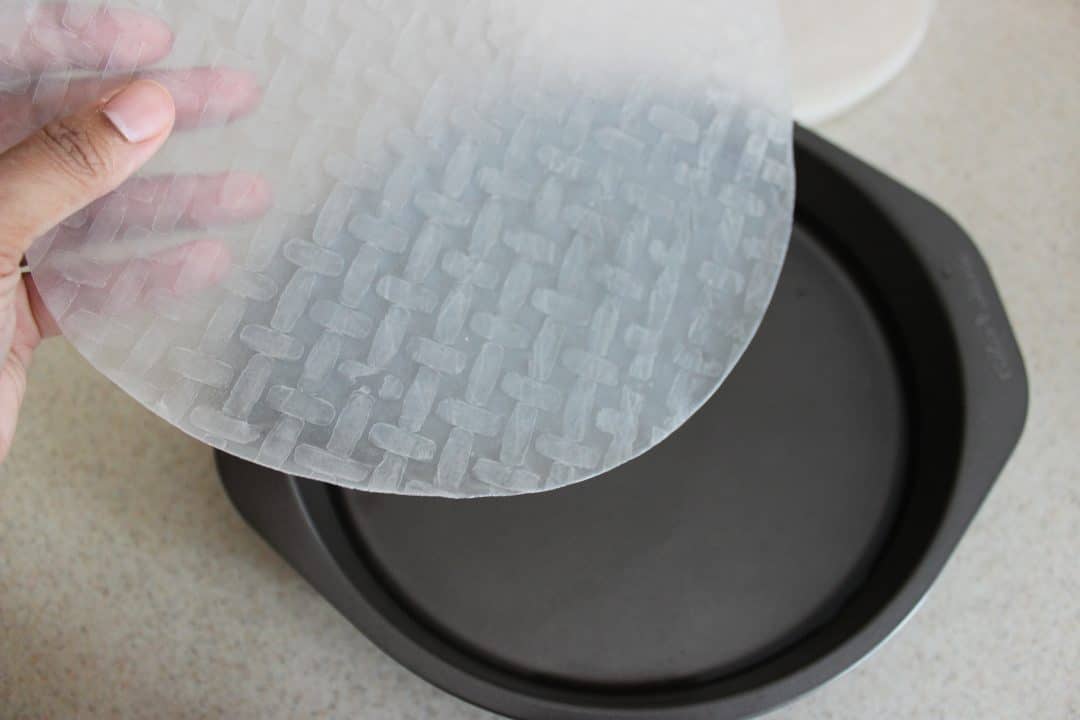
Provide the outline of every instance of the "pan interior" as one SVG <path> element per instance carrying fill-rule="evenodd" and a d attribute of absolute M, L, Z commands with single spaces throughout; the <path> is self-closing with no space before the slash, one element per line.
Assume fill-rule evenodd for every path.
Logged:
<path fill-rule="evenodd" d="M 439 633 L 483 659 L 523 674 L 576 685 L 644 688 L 698 681 L 739 671 L 796 642 L 831 618 L 864 580 L 890 528 L 906 481 L 908 411 L 901 371 L 879 317 L 851 274 L 812 230 L 798 223 L 774 302 L 746 356 L 717 394 L 681 429 L 652 452 L 590 483 L 540 495 L 464 502 L 343 492 L 343 509 L 360 542 L 400 601 Z"/>

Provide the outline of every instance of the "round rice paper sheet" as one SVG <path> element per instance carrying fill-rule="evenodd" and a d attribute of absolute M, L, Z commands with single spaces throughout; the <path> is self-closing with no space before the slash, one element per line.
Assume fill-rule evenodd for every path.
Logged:
<path fill-rule="evenodd" d="M 70 5 L 0 0 L 0 114 L 7 107 L 0 140 L 9 145 L 51 119 L 100 98 L 136 75 L 153 78 L 171 90 L 177 106 L 177 131 L 141 175 L 38 240 L 28 257 L 36 287 L 66 336 L 100 371 L 157 414 L 209 445 L 276 470 L 364 490 L 455 498 L 552 490 L 603 473 L 650 449 L 679 427 L 712 395 L 742 355 L 766 311 L 788 246 L 794 194 L 790 105 L 780 24 L 774 3 L 751 0 L 196 0 L 180 3 L 146 0 Z"/>

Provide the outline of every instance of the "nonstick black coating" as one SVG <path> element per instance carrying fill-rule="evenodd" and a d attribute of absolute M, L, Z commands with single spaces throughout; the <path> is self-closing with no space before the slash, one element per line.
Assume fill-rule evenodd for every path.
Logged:
<path fill-rule="evenodd" d="M 863 580 L 892 521 L 904 485 L 908 422 L 902 378 L 878 321 L 845 269 L 802 227 L 797 231 L 775 302 L 743 362 L 706 406 L 671 438 L 637 460 L 595 481 L 537 496 L 466 502 L 348 493 L 343 498 L 351 527 L 398 596 L 456 642 L 519 672 L 577 684 L 606 684 L 640 688 L 730 674 L 793 642 L 833 614 Z"/>
<path fill-rule="evenodd" d="M 936 577 L 1017 440 L 1025 416 L 1027 392 L 1022 362 L 986 269 L 963 232 L 936 208 L 811 134 L 799 130 L 797 228 L 776 298 L 748 353 L 718 393 L 689 423 L 660 447 L 605 477 L 554 493 L 496 500 L 456 501 L 363 494 L 285 477 L 219 454 L 224 484 L 243 515 L 358 627 L 407 667 L 465 700 L 520 718 L 736 718 L 761 713 L 831 678 L 862 658 L 902 622 Z"/>

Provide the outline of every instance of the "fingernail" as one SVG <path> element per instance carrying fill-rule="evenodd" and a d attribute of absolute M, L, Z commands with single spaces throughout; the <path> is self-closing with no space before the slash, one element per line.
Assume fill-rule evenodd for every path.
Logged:
<path fill-rule="evenodd" d="M 103 109 L 105 115 L 113 125 L 129 143 L 139 143 L 158 136 L 167 131 L 173 123 L 175 112 L 172 98 L 168 91 L 156 82 L 141 80 L 129 85 L 108 100 Z"/>
<path fill-rule="evenodd" d="M 257 177 L 234 172 L 224 180 L 219 196 L 220 207 L 235 211 L 245 211 L 263 207 L 266 203 L 266 195 L 265 182 Z"/>
<path fill-rule="evenodd" d="M 207 288 L 219 282 L 227 273 L 230 263 L 230 257 L 227 250 L 222 244 L 211 241 L 195 241 L 187 249 L 187 254 L 172 288 L 174 294 L 183 295 Z"/>

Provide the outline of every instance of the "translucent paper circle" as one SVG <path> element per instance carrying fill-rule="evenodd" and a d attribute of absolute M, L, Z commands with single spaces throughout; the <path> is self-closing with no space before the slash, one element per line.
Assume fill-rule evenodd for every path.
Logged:
<path fill-rule="evenodd" d="M 176 97 L 181 127 L 144 175 L 37 242 L 30 258 L 37 287 L 68 338 L 106 375 L 160 416 L 208 444 L 265 466 L 350 487 L 389 492 L 460 497 L 524 493 L 556 488 L 600 474 L 648 450 L 687 420 L 717 388 L 747 347 L 770 301 L 788 243 L 793 203 L 792 136 L 779 23 L 774 6 L 752 0 L 393 0 L 202 0 L 180 4 L 148 0 L 92 9 L 17 4 L 14 14 L 37 29 L 6 31 L 9 48 L 34 48 L 34 63 L 9 62 L 7 94 L 31 103 L 27 129 L 98 91 L 146 66 Z M 165 25 L 176 37 L 159 48 Z M 146 11 L 161 21 L 132 20 Z"/>

